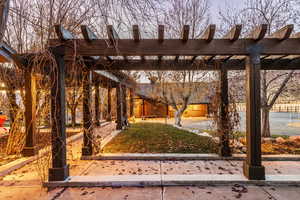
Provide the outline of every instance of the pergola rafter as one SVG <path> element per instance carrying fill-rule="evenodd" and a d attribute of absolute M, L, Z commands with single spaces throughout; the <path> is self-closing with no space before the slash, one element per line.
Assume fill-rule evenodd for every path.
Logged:
<path fill-rule="evenodd" d="M 222 38 L 213 38 L 217 27 L 210 24 L 199 39 L 189 39 L 189 25 L 184 25 L 182 31 L 182 35 L 180 39 L 164 39 L 164 25 L 158 25 L 158 39 L 142 39 L 140 33 L 138 25 L 133 26 L 132 39 L 120 39 L 116 33 L 112 26 L 108 26 L 108 39 L 96 39 L 87 43 L 85 40 L 77 39 L 64 42 L 65 48 L 65 56 L 71 56 L 75 51 L 82 56 L 101 56 L 105 57 L 120 56 L 125 59 L 115 59 L 103 60 L 94 65 L 92 70 L 100 70 L 105 69 L 108 65 L 110 70 L 116 71 L 121 70 L 220 70 L 220 78 L 221 98 L 224 103 L 220 108 L 222 120 L 226 126 L 227 119 L 226 115 L 228 104 L 228 89 L 227 70 L 246 70 L 247 78 L 247 148 L 247 158 L 244 164 L 244 174 L 250 179 L 264 179 L 265 175 L 264 168 L 261 163 L 260 138 L 261 140 L 260 109 L 260 70 L 277 70 L 300 69 L 300 61 L 298 55 L 300 55 L 299 40 L 298 36 L 291 37 L 293 26 L 289 25 L 265 37 L 268 30 L 268 25 L 262 24 L 251 31 L 245 38 L 241 38 L 242 25 L 236 25 Z M 230 155 L 228 148 L 228 143 L 221 143 L 220 155 L 226 156 Z M 55 45 L 60 42 L 56 40 L 51 40 L 50 44 Z M 139 55 L 140 59 L 128 59 L 128 56 L 138 57 Z M 227 133 L 223 132 L 222 139 L 228 138 Z M 175 55 L 175 59 L 163 59 L 163 57 L 170 57 Z M 226 127 L 219 127 L 219 129 L 226 129 Z M 149 55 L 152 59 L 146 59 Z M 120 86 L 117 90 L 121 90 Z"/>
<path fill-rule="evenodd" d="M 164 25 L 158 25 L 158 37 L 154 39 L 142 39 L 138 25 L 134 25 L 132 31 L 132 39 L 121 39 L 111 25 L 107 25 L 107 34 L 108 38 L 100 39 L 86 26 L 81 27 L 84 39 L 75 39 L 71 33 L 59 26 L 54 26 L 59 38 L 48 41 L 53 49 L 61 47 L 60 51 L 53 52 L 59 67 L 58 71 L 59 75 L 52 77 L 55 87 L 64 87 L 64 79 L 63 70 L 66 64 L 78 56 L 84 59 L 88 66 L 87 70 L 97 74 L 97 70 L 103 70 L 111 75 L 104 77 L 113 81 L 117 90 L 117 101 L 118 105 L 124 104 L 124 96 L 122 92 L 123 83 L 131 83 L 121 70 L 220 70 L 221 98 L 225 103 L 221 108 L 221 118 L 226 125 L 226 115 L 228 103 L 228 89 L 227 70 L 246 70 L 246 98 L 247 106 L 246 113 L 247 157 L 244 164 L 244 174 L 250 179 L 260 180 L 265 178 L 265 172 L 261 162 L 261 148 L 260 143 L 261 139 L 260 110 L 260 70 L 279 70 L 300 69 L 300 41 L 299 34 L 292 35 L 293 25 L 288 25 L 266 37 L 269 28 L 265 23 L 253 29 L 246 37 L 241 39 L 242 25 L 236 25 L 222 38 L 214 38 L 216 30 L 216 25 L 209 25 L 199 39 L 189 39 L 189 32 L 190 28 L 187 24 L 183 26 L 181 39 L 164 39 Z M 51 168 L 49 180 L 64 180 L 68 173 L 66 162 L 65 150 L 58 151 L 53 149 L 53 168 Z M 53 142 L 53 148 L 65 140 L 64 127 L 66 123 L 62 119 L 60 122 L 56 121 L 52 126 L 52 134 L 58 136 Z M 51 115 L 61 120 L 64 109 L 63 95 L 65 90 L 60 88 L 58 97 L 51 96 L 55 106 L 59 108 Z M 123 122 L 124 107 L 118 110 L 118 121 Z M 225 149 L 228 145 L 223 142 L 220 155 L 227 156 Z M 89 143 L 86 155 L 92 154 L 92 147 Z M 90 83 L 88 76 L 84 76 L 86 81 L 85 87 L 88 88 Z M 168 58 L 175 55 L 175 59 L 163 59 L 163 57 Z M 123 124 L 118 124 L 118 129 L 122 128 Z M 86 111 L 87 120 L 90 114 Z M 116 75 L 116 79 L 111 77 Z M 147 60 L 148 56 L 152 58 Z M 86 128 L 91 125 L 87 124 Z"/>

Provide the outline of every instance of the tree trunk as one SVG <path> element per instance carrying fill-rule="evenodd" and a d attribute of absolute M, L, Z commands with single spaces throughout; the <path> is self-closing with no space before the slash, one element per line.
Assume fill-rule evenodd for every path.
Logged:
<path fill-rule="evenodd" d="M 75 109 L 71 109 L 71 124 L 74 129 L 76 125 L 76 107 Z"/>
<path fill-rule="evenodd" d="M 181 122 L 181 118 L 183 113 L 184 112 L 180 109 L 176 111 L 175 114 L 175 125 L 181 127 L 182 127 Z"/>
<path fill-rule="evenodd" d="M 13 89 L 9 89 L 5 92 L 7 92 L 7 96 L 9 101 L 10 106 L 9 109 L 10 120 L 11 124 L 15 121 L 16 116 L 19 109 L 19 107 L 17 103 L 17 100 L 15 92 Z"/>
<path fill-rule="evenodd" d="M 270 109 L 267 107 L 263 107 L 262 110 L 262 137 L 271 137 L 270 126 L 269 117 Z"/>

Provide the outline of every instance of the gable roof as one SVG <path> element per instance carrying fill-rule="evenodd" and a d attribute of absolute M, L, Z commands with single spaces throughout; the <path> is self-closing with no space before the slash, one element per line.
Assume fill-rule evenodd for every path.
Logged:
<path fill-rule="evenodd" d="M 210 100 L 213 93 L 213 90 L 209 91 L 207 95 L 203 95 L 203 90 L 209 89 L 208 87 L 208 83 L 200 82 L 194 82 L 196 83 L 191 83 L 197 85 L 192 93 L 189 104 L 207 104 L 211 102 L 211 100 Z M 144 83 L 139 83 L 136 85 L 136 89 L 135 94 L 139 97 L 143 99 L 147 99 L 151 100 L 158 101 L 157 97 L 154 96 L 158 94 L 153 94 L 155 93 L 157 88 L 162 87 L 158 84 Z M 176 83 L 166 83 L 171 87 L 173 86 L 174 87 Z"/>

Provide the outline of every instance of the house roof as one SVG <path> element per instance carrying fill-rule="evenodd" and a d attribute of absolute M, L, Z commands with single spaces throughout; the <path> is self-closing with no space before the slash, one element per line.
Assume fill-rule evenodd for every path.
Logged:
<path fill-rule="evenodd" d="M 208 87 L 208 83 L 200 82 L 191 83 L 194 85 L 198 85 L 199 86 L 193 88 L 193 91 L 190 100 L 189 104 L 207 104 L 211 102 L 211 97 L 213 93 L 213 92 L 208 90 L 207 95 L 203 95 L 203 91 L 207 91 Z M 159 84 L 144 83 L 140 83 L 136 85 L 136 89 L 135 93 L 139 98 L 159 101 L 157 94 L 157 89 L 162 86 Z M 176 83 L 166 83 L 171 86 L 169 87 L 174 87 Z"/>

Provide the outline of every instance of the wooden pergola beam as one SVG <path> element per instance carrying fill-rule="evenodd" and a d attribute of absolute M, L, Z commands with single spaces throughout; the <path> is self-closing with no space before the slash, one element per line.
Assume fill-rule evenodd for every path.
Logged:
<path fill-rule="evenodd" d="M 214 24 L 210 24 L 203 33 L 201 37 L 199 38 L 206 40 L 207 42 L 211 42 L 214 38 L 216 30 L 216 25 Z M 198 56 L 193 56 L 191 60 L 192 64 L 195 61 Z"/>
<path fill-rule="evenodd" d="M 200 60 L 196 60 L 192 63 L 189 59 L 181 59 L 176 62 L 173 60 L 147 60 L 143 61 L 139 60 L 133 60 L 126 62 L 119 60 L 114 61 L 110 66 L 110 71 L 119 70 L 137 70 L 135 71 L 144 70 L 165 71 L 169 70 L 173 71 L 186 70 L 219 70 L 219 68 L 213 64 L 216 62 L 223 62 L 223 59 L 216 59 L 210 58 L 206 61 Z M 261 61 L 261 69 L 266 70 L 285 70 L 300 69 L 300 59 L 291 60 L 289 59 L 283 59 L 277 60 L 269 59 L 265 59 Z M 234 59 L 230 58 L 222 66 L 228 70 L 244 70 L 245 68 L 244 64 L 244 60 L 240 59 Z M 107 70 L 107 67 L 100 64 L 94 66 L 93 70 Z"/>
<path fill-rule="evenodd" d="M 6 43 L 2 42 L 0 45 L 0 62 L 14 62 L 19 68 L 23 68 L 26 64 L 26 59 L 22 56 L 17 54 L 17 52 L 12 48 L 8 45 Z"/>
<path fill-rule="evenodd" d="M 184 25 L 182 31 L 182 42 L 184 42 L 184 43 L 188 41 L 189 37 L 190 26 L 188 25 Z"/>
<path fill-rule="evenodd" d="M 222 38 L 227 39 L 228 39 L 232 41 L 233 42 L 239 39 L 241 33 L 242 27 L 242 26 L 243 25 L 240 24 L 236 25 Z"/>
<path fill-rule="evenodd" d="M 276 31 L 268 37 L 273 38 L 275 38 L 280 40 L 284 40 L 288 39 L 291 35 L 293 31 L 294 27 L 294 26 L 290 24 L 291 25 L 288 25 Z"/>
<path fill-rule="evenodd" d="M 120 39 L 119 38 L 118 34 L 117 33 L 113 27 L 112 25 L 107 25 L 107 35 L 110 42 L 110 45 L 114 46 L 116 44 L 116 40 Z"/>
<path fill-rule="evenodd" d="M 132 36 L 133 34 L 133 38 L 135 42 L 139 42 L 141 38 L 141 37 L 138 25 L 133 25 L 132 32 L 133 30 Z"/>
<path fill-rule="evenodd" d="M 115 30 L 112 25 L 107 25 L 107 32 L 108 38 L 110 42 L 110 46 L 117 47 L 117 45 L 116 41 L 121 39 L 120 38 L 119 36 Z M 127 56 L 125 55 L 123 55 L 123 59 L 126 60 L 127 60 Z"/>
<path fill-rule="evenodd" d="M 163 43 L 164 41 L 164 25 L 159 25 L 158 28 L 158 41 L 159 43 Z M 162 56 L 158 56 L 158 61 L 161 61 L 162 60 Z"/>
<path fill-rule="evenodd" d="M 189 37 L 190 26 L 188 25 L 184 25 L 182 29 L 182 34 L 181 39 L 183 43 L 186 43 L 188 41 Z M 179 59 L 179 55 L 176 56 L 174 61 L 177 62 Z"/>
<path fill-rule="evenodd" d="M 206 42 L 211 42 L 213 40 L 215 33 L 216 29 L 216 25 L 214 24 L 210 24 L 206 29 L 200 38 L 206 40 Z"/>
<path fill-rule="evenodd" d="M 157 56 L 175 56 L 179 55 L 184 56 L 196 56 L 229 55 L 237 56 L 240 55 L 248 55 L 247 51 L 247 47 L 251 46 L 257 43 L 263 47 L 262 55 L 300 55 L 300 49 L 298 48 L 299 38 L 291 38 L 281 41 L 275 38 L 266 38 L 257 42 L 256 39 L 239 39 L 234 42 L 228 39 L 215 39 L 208 43 L 206 39 L 189 39 L 187 42 L 183 43 L 181 39 L 165 39 L 163 44 L 158 43 L 156 39 L 142 39 L 137 43 L 130 39 L 122 39 L 118 40 L 118 48 L 111 48 L 107 47 L 107 41 L 103 39 L 94 40 L 91 44 L 87 45 L 85 40 L 78 39 L 74 41 L 65 41 L 66 51 L 65 49 L 66 56 L 72 56 L 75 52 L 79 55 L 84 56 Z M 50 45 L 56 45 L 62 43 L 56 40 L 52 40 Z M 76 42 L 77 48 L 73 49 L 74 42 Z"/>
<path fill-rule="evenodd" d="M 141 35 L 138 25 L 133 25 L 133 30 L 132 28 L 133 32 L 134 33 L 132 33 L 134 41 L 138 43 L 141 39 Z M 145 57 L 144 56 L 140 56 L 141 58 L 141 60 L 145 60 Z"/>
<path fill-rule="evenodd" d="M 164 25 L 159 25 L 158 28 L 158 42 L 161 43 L 164 41 Z"/>
<path fill-rule="evenodd" d="M 81 27 L 81 31 L 84 38 L 87 42 L 91 42 L 96 39 L 98 39 L 98 38 L 94 32 L 89 28 L 85 25 L 82 25 Z"/>
<path fill-rule="evenodd" d="M 59 24 L 58 24 L 54 25 L 54 26 L 56 34 L 61 41 L 64 41 L 74 39 L 74 38 L 73 34 L 69 31 L 63 28 L 63 26 Z"/>
<path fill-rule="evenodd" d="M 267 24 L 263 24 L 261 25 L 260 25 L 254 28 L 253 31 L 248 34 L 247 38 L 250 38 L 255 40 L 256 41 L 262 40 L 265 36 L 267 32 L 268 28 L 268 25 Z"/>

